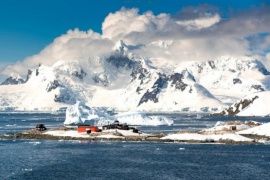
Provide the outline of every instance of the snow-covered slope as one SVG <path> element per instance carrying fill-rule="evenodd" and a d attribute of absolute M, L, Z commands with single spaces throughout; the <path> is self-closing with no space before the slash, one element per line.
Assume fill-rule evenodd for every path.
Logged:
<path fill-rule="evenodd" d="M 253 141 L 252 139 L 248 138 L 245 137 L 237 134 L 213 134 L 209 135 L 193 133 L 181 133 L 177 134 L 170 134 L 162 138 L 163 139 L 167 139 L 183 141 L 202 141 L 206 142 L 223 141 L 221 140 L 229 141 L 231 140 L 237 142 L 249 142 Z"/>
<path fill-rule="evenodd" d="M 233 58 L 224 57 L 217 60 L 205 62 L 194 62 L 182 63 L 194 76 L 197 82 L 204 86 L 206 88 L 217 98 L 223 102 L 229 105 L 234 102 L 238 99 L 246 95 L 251 93 L 258 92 L 270 89 L 269 83 L 269 72 L 260 61 L 256 60 L 241 60 Z"/>
<path fill-rule="evenodd" d="M 269 132 L 270 127 L 270 123 L 266 123 L 264 124 L 263 124 L 259 126 L 254 127 L 249 129 L 238 132 L 238 134 L 249 135 L 255 135 L 266 136 L 270 137 L 270 130 Z"/>
<path fill-rule="evenodd" d="M 15 85 L 4 85 L 0 86 L 0 106 L 2 110 L 9 110 L 32 111 L 54 111 L 60 108 L 65 106 L 65 104 L 55 102 L 65 99 L 65 103 L 74 104 L 75 100 L 70 93 L 63 93 L 64 86 L 60 86 L 59 82 L 56 79 L 55 75 L 50 67 L 41 66 L 37 69 L 33 71 L 29 71 L 28 76 L 29 78 L 26 83 Z"/>
<path fill-rule="evenodd" d="M 235 103 L 231 106 L 223 110 L 222 112 L 216 114 L 224 115 L 228 115 L 247 116 L 269 116 L 270 114 L 270 106 L 268 105 L 270 100 L 270 91 L 265 91 L 261 92 L 250 94 L 246 96 L 240 100 Z"/>
<path fill-rule="evenodd" d="M 117 111 L 171 112 L 193 111 L 197 112 L 214 111 L 220 110 L 224 107 L 224 103 L 231 104 L 236 100 L 248 93 L 260 91 L 269 89 L 269 73 L 259 61 L 243 61 L 232 59 L 223 59 L 206 62 L 184 62 L 175 67 L 154 67 L 151 61 L 151 57 L 147 58 L 139 55 L 136 50 L 153 46 L 157 46 L 165 49 L 173 43 L 173 41 L 157 41 L 147 45 L 142 45 L 132 46 L 126 45 L 122 40 L 115 44 L 112 51 L 103 56 L 82 57 L 71 61 L 60 60 L 52 66 L 41 65 L 35 69 L 29 70 L 26 79 L 22 84 L 14 85 L 5 84 L 0 86 L 0 110 L 18 110 L 27 111 L 31 110 L 48 111 L 54 111 L 62 107 L 68 107 L 80 101 L 91 107 L 110 107 Z"/>

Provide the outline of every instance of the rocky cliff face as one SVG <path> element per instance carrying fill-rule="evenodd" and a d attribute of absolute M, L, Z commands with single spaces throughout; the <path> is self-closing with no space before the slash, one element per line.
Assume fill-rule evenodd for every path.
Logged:
<path fill-rule="evenodd" d="M 16 76 L 11 76 L 7 78 L 4 82 L 1 83 L 1 85 L 14 85 L 21 84 L 25 83 L 25 80 L 19 76 L 18 76 L 14 75 Z"/>
<path fill-rule="evenodd" d="M 242 99 L 239 101 L 235 103 L 231 106 L 218 113 L 214 113 L 213 115 L 217 115 L 217 116 L 221 115 L 224 116 L 222 115 L 234 116 L 236 115 L 249 106 L 257 99 L 258 99 L 258 96 L 254 96 L 253 98 L 249 99 Z"/>
<path fill-rule="evenodd" d="M 215 115 L 219 115 L 238 116 L 269 116 L 270 114 L 270 106 L 269 108 L 268 103 L 270 100 L 270 91 L 261 91 L 261 92 L 250 94 L 244 97 L 230 106 L 226 108 L 222 111 L 218 113 L 212 114 Z"/>

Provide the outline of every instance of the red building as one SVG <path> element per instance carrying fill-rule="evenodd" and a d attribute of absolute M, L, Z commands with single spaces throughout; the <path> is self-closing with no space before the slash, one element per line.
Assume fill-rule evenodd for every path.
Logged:
<path fill-rule="evenodd" d="M 83 125 L 79 125 L 78 128 L 78 132 L 87 132 L 89 130 L 92 132 L 99 132 L 99 128 L 97 126 Z"/>

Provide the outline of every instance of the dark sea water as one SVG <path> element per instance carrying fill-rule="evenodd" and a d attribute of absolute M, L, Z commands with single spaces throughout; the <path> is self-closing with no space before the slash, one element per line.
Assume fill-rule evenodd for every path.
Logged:
<path fill-rule="evenodd" d="M 0 175 L 0 179 L 84 179 L 160 179 L 244 179 L 269 179 L 270 175 L 270 147 L 265 145 L 226 145 L 194 144 L 139 143 L 119 142 L 108 143 L 104 142 L 94 143 L 90 142 L 70 141 L 50 141 L 0 140 L 0 156 L 1 162 Z"/>
<path fill-rule="evenodd" d="M 67 180 L 80 179 L 84 180 L 91 179 L 166 179 L 239 179 L 243 180 L 250 179 L 270 179 L 270 145 L 235 145 L 213 144 L 191 144 L 169 143 L 117 142 L 64 141 L 16 140 L 0 140 L 0 179 L 16 179 L 20 180 L 43 179 L 69 179 Z M 2 114 L 0 121 L 0 134 L 16 132 L 32 128 L 38 123 L 43 123 L 49 128 L 58 126 L 63 124 L 64 119 L 64 115 L 34 114 Z M 169 133 L 183 129 L 195 130 L 211 126 L 218 121 L 241 120 L 254 120 L 262 122 L 270 122 L 269 118 L 239 118 L 217 117 L 198 117 L 195 115 L 172 115 L 165 115 L 175 119 L 175 126 L 145 127 L 139 127 L 148 132 L 160 132 Z"/>

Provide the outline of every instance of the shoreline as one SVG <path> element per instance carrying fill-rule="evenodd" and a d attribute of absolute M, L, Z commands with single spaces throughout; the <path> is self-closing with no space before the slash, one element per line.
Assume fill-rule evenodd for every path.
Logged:
<path fill-rule="evenodd" d="M 100 133 L 101 134 L 96 133 L 88 134 L 84 137 L 64 136 L 58 136 L 47 134 L 44 133 L 48 132 L 52 132 L 58 130 L 56 129 L 52 129 L 44 131 L 38 131 L 34 129 L 30 130 L 12 134 L 4 135 L 0 135 L 0 139 L 26 140 L 68 140 L 77 140 L 93 142 L 141 142 L 164 143 L 182 143 L 199 144 L 197 143 L 204 144 L 215 144 L 238 145 L 251 145 L 264 144 L 264 143 L 259 141 L 259 140 L 264 139 L 270 140 L 270 138 L 269 137 L 249 135 L 244 136 L 255 139 L 257 140 L 251 141 L 244 141 L 222 140 L 214 141 L 210 140 L 177 140 L 167 139 L 163 139 L 161 138 L 166 136 L 162 134 L 151 134 L 147 136 L 139 136 L 141 135 L 133 136 L 125 136 L 121 135 L 118 137 L 112 137 L 114 138 L 106 137 L 98 137 L 98 135 L 103 135 Z M 73 131 L 76 129 L 72 129 L 71 128 L 67 129 L 64 129 L 64 131 Z M 113 133 L 109 134 L 106 135 L 113 135 Z M 57 128 L 63 130 L 63 128 Z"/>

